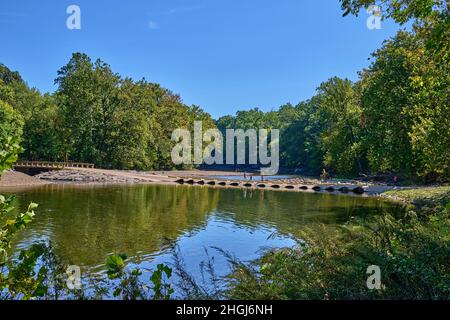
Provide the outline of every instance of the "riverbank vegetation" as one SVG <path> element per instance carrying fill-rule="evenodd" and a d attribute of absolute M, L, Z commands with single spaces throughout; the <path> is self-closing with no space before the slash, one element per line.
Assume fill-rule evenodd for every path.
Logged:
<path fill-rule="evenodd" d="M 447 285 L 450 281 L 450 237 L 449 232 L 450 196 L 449 187 L 444 187 L 431 194 L 429 188 L 400 191 L 396 194 L 407 201 L 406 212 L 401 216 L 393 216 L 384 212 L 366 219 L 353 219 L 336 229 L 324 226 L 322 231 L 303 229 L 300 236 L 302 242 L 297 248 L 277 250 L 266 253 L 261 259 L 252 263 L 233 262 L 233 271 L 230 276 L 229 298 L 236 299 L 441 299 L 445 300 L 450 298 L 450 289 Z M 372 291 L 367 285 L 367 268 L 372 265 L 379 266 L 381 273 L 381 289 Z M 427 200 L 426 205 L 422 204 L 425 197 Z"/>
<path fill-rule="evenodd" d="M 392 190 L 384 192 L 383 196 L 404 202 L 405 203 L 413 205 L 419 209 L 423 209 L 425 207 L 442 207 L 446 206 L 450 197 L 450 185 L 445 185 L 441 186 L 417 188 L 398 190 Z"/>
<path fill-rule="evenodd" d="M 319 174 L 324 169 L 334 175 L 352 176 L 365 172 L 391 172 L 422 181 L 448 181 L 450 174 L 449 90 L 449 7 L 444 1 L 431 0 L 385 2 L 387 15 L 401 23 L 414 19 L 412 32 L 401 31 L 374 53 L 371 65 L 360 72 L 359 80 L 354 83 L 346 79 L 332 78 L 320 85 L 315 96 L 296 105 L 287 104 L 274 111 L 265 113 L 255 109 L 220 118 L 216 123 L 199 107 L 185 105 L 179 96 L 156 84 L 144 80 L 136 81 L 116 75 L 107 64 L 100 60 L 94 62 L 85 54 L 75 53 L 67 65 L 61 68 L 55 81 L 58 87 L 54 94 L 42 94 L 27 85 L 18 73 L 0 64 L 0 173 L 12 167 L 19 154 L 28 159 L 92 162 L 101 167 L 127 169 L 171 169 L 173 165 L 170 159 L 172 130 L 179 127 L 191 128 L 194 120 L 204 120 L 204 127 L 235 128 L 281 128 L 281 160 L 284 167 L 302 168 L 305 173 Z M 323 226 L 323 231 L 302 229 L 298 247 L 268 252 L 252 263 L 238 261 L 229 254 L 232 271 L 224 280 L 213 277 L 213 282 L 225 280 L 225 286 L 212 293 L 200 288 L 181 267 L 175 269 L 186 282 L 181 285 L 189 297 L 244 299 L 449 299 L 450 268 L 449 201 L 448 187 L 392 192 L 388 195 L 413 203 L 402 216 L 394 216 L 381 212 L 373 217 L 353 219 L 336 229 Z M 140 282 L 141 271 L 137 269 L 127 270 L 125 255 L 112 255 L 106 262 L 109 282 L 102 286 L 102 282 L 90 292 L 66 290 L 63 277 L 65 270 L 48 245 L 35 245 L 21 252 L 16 260 L 9 259 L 7 254 L 12 237 L 32 221 L 37 204 L 31 203 L 26 211 L 6 220 L 0 230 L 0 298 L 10 299 L 109 298 L 111 290 L 114 297 L 125 299 L 169 299 L 174 290 L 165 281 L 172 276 L 172 269 L 160 264 L 150 278 L 151 288 Z M 367 268 L 372 265 L 380 266 L 382 286 L 378 291 L 367 288 Z M 341 0 L 345 13 L 357 14 L 361 8 L 374 2 L 362 0 Z M 0 213 L 2 217 L 12 214 L 12 198 L 0 197 Z M 206 263 L 206 268 L 213 274 L 213 265 Z"/>

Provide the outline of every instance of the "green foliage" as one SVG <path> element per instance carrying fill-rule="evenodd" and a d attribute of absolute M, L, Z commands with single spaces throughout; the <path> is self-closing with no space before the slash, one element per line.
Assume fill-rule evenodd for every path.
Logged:
<path fill-rule="evenodd" d="M 11 168 L 17 159 L 19 153 L 23 151 L 19 144 L 21 139 L 23 122 L 22 118 L 19 113 L 6 103 L 0 100 L 0 177 L 2 172 Z"/>
<path fill-rule="evenodd" d="M 295 249 L 286 249 L 267 253 L 255 266 L 241 263 L 237 264 L 231 276 L 231 283 L 229 297 L 233 299 L 315 299 L 319 300 L 338 299 L 448 299 L 450 292 L 448 286 L 450 272 L 448 262 L 450 257 L 448 228 L 449 224 L 445 214 L 441 213 L 422 221 L 414 215 L 400 219 L 384 214 L 366 221 L 353 221 L 337 230 L 324 226 L 319 234 L 314 230 L 305 230 L 301 236 L 303 242 Z M 366 269 L 373 264 L 381 268 L 381 290 L 369 290 L 366 284 L 367 276 Z"/>
<path fill-rule="evenodd" d="M 448 186 L 430 187 L 418 188 L 398 190 L 392 190 L 384 192 L 383 195 L 394 197 L 408 203 L 420 205 L 425 205 L 433 207 L 441 207 L 445 206 L 448 201 L 450 201 L 450 186 L 446 185 Z"/>
<path fill-rule="evenodd" d="M 363 165 L 364 149 L 361 142 L 362 134 L 360 124 L 360 120 L 362 112 L 357 91 L 354 85 L 348 80 L 344 80 L 337 78 L 333 78 L 321 84 L 316 97 L 318 106 L 315 116 L 321 119 L 322 127 L 322 132 L 320 136 L 320 141 L 321 147 L 324 153 L 323 162 L 324 166 L 330 171 L 336 172 L 342 175 L 354 175 L 363 171 Z"/>
<path fill-rule="evenodd" d="M 43 297 L 46 293 L 48 289 L 44 284 L 44 280 L 48 271 L 44 266 L 40 267 L 38 271 L 35 271 L 38 259 L 43 255 L 45 248 L 40 245 L 33 245 L 29 249 L 21 251 L 15 264 L 10 264 L 10 268 L 6 277 L 2 274 L 2 280 L 0 286 L 0 290 L 8 289 L 9 299 L 15 299 L 20 298 L 24 300 L 28 300 L 34 298 Z"/>
<path fill-rule="evenodd" d="M 371 5 L 377 5 L 381 7 L 382 16 L 385 18 L 391 18 L 395 21 L 402 24 L 411 19 L 423 19 L 427 17 L 435 11 L 441 12 L 448 9 L 448 3 L 444 0 L 391 0 L 387 1 L 367 0 L 340 0 L 342 9 L 344 10 L 344 16 L 350 13 L 358 15 L 362 8 L 366 9 Z"/>
<path fill-rule="evenodd" d="M 21 83 L 23 84 L 24 82 L 19 73 L 18 72 L 14 72 L 12 71 L 3 64 L 0 63 L 0 80 L 1 82 L 6 84 L 17 83 Z"/>
<path fill-rule="evenodd" d="M 172 276 L 172 269 L 163 264 L 158 264 L 156 269 L 151 275 L 150 280 L 154 286 L 150 290 L 140 279 L 142 272 L 140 269 L 136 268 L 130 271 L 126 270 L 126 266 L 125 262 L 128 257 L 124 254 L 115 254 L 108 257 L 106 263 L 108 279 L 117 280 L 119 282 L 110 284 L 111 289 L 103 291 L 112 291 L 114 297 L 124 300 L 152 299 L 155 300 L 169 300 L 174 291 L 171 287 L 172 286 L 164 281 L 167 280 Z"/>
<path fill-rule="evenodd" d="M 350 81 L 337 78 L 332 78 L 320 85 L 315 96 L 311 100 L 300 103 L 296 106 L 288 104 L 281 107 L 277 110 L 265 113 L 257 109 L 237 112 L 235 117 L 227 116 L 220 118 L 217 122 L 217 126 L 223 131 L 228 128 L 236 128 L 245 129 L 276 128 L 281 130 L 280 153 L 280 159 L 282 167 L 300 168 L 305 173 L 318 175 L 325 168 L 341 175 L 354 175 L 364 170 L 364 150 L 361 143 L 361 130 L 359 126 L 362 111 L 359 102 L 359 96 L 356 88 Z"/>
<path fill-rule="evenodd" d="M 112 255 L 107 258 L 106 264 L 107 270 L 107 274 L 110 279 L 114 279 L 118 278 L 123 274 L 125 265 L 125 261 L 128 257 L 124 254 L 115 254 L 117 255 Z"/>
<path fill-rule="evenodd" d="M 450 177 L 450 136 L 448 116 L 450 112 L 448 83 L 450 82 L 450 65 L 447 52 L 442 45 L 430 46 L 434 26 L 442 22 L 435 14 L 431 14 L 427 19 L 415 24 L 412 32 L 400 31 L 395 37 L 386 41 L 380 49 L 372 54 L 374 59 L 369 67 L 360 72 L 360 78 L 355 84 L 346 79 L 332 78 L 322 83 L 312 98 L 295 106 L 288 105 L 280 107 L 279 110 L 264 113 L 257 109 L 239 112 L 234 117 L 226 116 L 219 119 L 216 124 L 220 129 L 233 128 L 281 128 L 280 162 L 282 167 L 299 168 L 303 173 L 319 175 L 324 169 L 334 175 L 352 177 L 361 173 L 393 172 L 412 179 L 428 182 L 433 181 L 447 181 Z"/>
<path fill-rule="evenodd" d="M 61 161 L 66 159 L 66 149 L 65 140 L 67 133 L 63 123 L 61 119 L 59 109 L 55 102 L 54 97 L 46 94 L 39 100 L 29 114 L 24 127 L 23 144 L 25 151 L 24 157 L 31 160 L 37 160 L 44 159 L 50 161 Z"/>
<path fill-rule="evenodd" d="M 20 252 L 17 259 L 13 260 L 9 259 L 7 252 L 10 247 L 11 242 L 17 232 L 23 229 L 32 221 L 35 214 L 33 209 L 37 208 L 37 204 L 31 202 L 26 212 L 17 214 L 14 218 L 7 218 L 13 210 L 12 204 L 14 197 L 6 198 L 0 194 L 0 219 L 6 221 L 0 229 L 0 299 L 32 299 L 46 297 L 58 298 L 57 290 L 61 288 L 61 284 L 58 280 L 56 275 L 60 274 L 60 270 L 54 270 L 55 263 L 52 262 L 57 259 L 51 252 L 50 248 L 44 244 L 34 244 L 29 248 Z M 50 282 L 54 290 L 53 293 L 49 291 Z"/>
<path fill-rule="evenodd" d="M 150 279 L 154 286 L 153 288 L 154 294 L 154 300 L 169 300 L 174 291 L 169 284 L 164 282 L 164 277 L 167 277 L 167 279 L 170 279 L 172 275 L 172 269 L 167 266 L 163 264 L 158 264 L 156 269 L 153 273 Z"/>
<path fill-rule="evenodd" d="M 60 69 L 56 81 L 59 87 L 56 93 L 56 101 L 61 114 L 63 126 L 66 130 L 68 156 L 74 160 L 94 163 L 99 166 L 126 169 L 161 169 L 173 167 L 170 156 L 174 144 L 171 140 L 172 131 L 177 128 L 191 128 L 194 120 L 204 120 L 206 128 L 213 125 L 209 115 L 196 106 L 188 107 L 182 103 L 180 97 L 156 84 L 143 80 L 135 82 L 128 78 L 123 79 L 112 71 L 108 65 L 100 60 L 93 62 L 86 54 L 75 53 L 67 65 Z"/>
<path fill-rule="evenodd" d="M 0 266 L 5 264 L 7 260 L 7 251 L 10 247 L 10 243 L 15 234 L 20 230 L 26 227 L 32 220 L 34 216 L 34 209 L 37 208 L 37 204 L 31 203 L 28 207 L 27 211 L 23 213 L 20 213 L 13 218 L 7 219 L 3 226 L 0 229 Z M 12 204 L 14 197 L 9 197 L 7 198 L 0 194 L 0 218 L 4 218 L 8 214 L 14 209 Z"/>
<path fill-rule="evenodd" d="M 17 142 L 18 141 L 14 141 L 12 137 L 8 137 L 3 143 L 2 148 L 2 150 L 0 150 L 0 175 L 6 170 L 12 168 L 12 167 L 17 160 L 18 158 L 18 154 L 23 151 L 23 150 Z"/>
<path fill-rule="evenodd" d="M 387 107 L 388 115 L 392 115 L 397 126 L 396 130 L 383 128 L 378 132 L 379 135 L 388 134 L 388 150 L 395 155 L 397 147 L 392 148 L 392 139 L 401 138 L 397 143 L 405 143 L 406 148 L 398 157 L 406 161 L 407 169 L 413 174 L 428 180 L 448 179 L 450 170 L 449 166 L 450 160 L 448 153 L 450 142 L 448 115 L 450 111 L 448 91 L 450 59 L 450 6 L 448 1 L 438 0 L 393 1 L 357 0 L 341 0 L 341 5 L 346 14 L 351 13 L 357 15 L 361 9 L 377 3 L 381 8 L 382 16 L 402 24 L 410 20 L 414 20 L 414 34 L 401 32 L 373 55 L 378 59 L 368 71 L 369 85 L 366 101 L 370 100 L 372 104 L 368 110 L 377 108 L 377 113 L 383 115 L 379 112 L 380 106 Z M 398 119 L 401 115 L 405 119 Z"/>
<path fill-rule="evenodd" d="M 442 64 L 430 53 L 424 48 L 423 41 L 419 31 L 413 33 L 399 32 L 396 37 L 385 43 L 383 47 L 373 54 L 376 60 L 368 69 L 361 73 L 362 99 L 366 129 L 366 144 L 370 146 L 368 153 L 368 160 L 372 169 L 384 171 L 402 171 L 408 175 L 421 177 L 428 180 L 445 179 L 450 175 L 450 159 L 447 151 L 450 147 L 450 133 L 448 129 L 448 115 L 450 111 L 448 103 L 448 88 L 444 84 L 449 82 L 448 65 Z"/>
<path fill-rule="evenodd" d="M 36 90 L 28 87 L 17 72 L 13 72 L 4 66 L 0 65 L 0 110 L 8 108 L 5 103 L 10 105 L 16 114 L 20 114 L 25 123 L 15 127 L 23 131 L 23 138 L 21 143 L 25 150 L 24 157 L 29 160 L 71 161 L 90 162 L 105 168 L 130 169 L 174 169 L 171 159 L 171 152 L 175 142 L 171 141 L 172 131 L 177 128 L 192 128 L 194 120 L 202 120 L 205 129 L 216 127 L 210 115 L 197 106 L 186 106 L 179 96 L 157 84 L 148 82 L 144 79 L 139 81 L 123 78 L 112 71 L 109 65 L 99 59 L 94 62 L 85 54 L 74 53 L 69 62 L 59 70 L 55 82 L 58 86 L 56 93 L 42 95 Z M 14 145 L 21 141 L 16 139 Z"/>

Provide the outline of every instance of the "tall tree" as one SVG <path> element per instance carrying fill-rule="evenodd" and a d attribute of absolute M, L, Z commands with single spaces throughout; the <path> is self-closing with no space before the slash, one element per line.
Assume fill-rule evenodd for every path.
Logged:
<path fill-rule="evenodd" d="M 56 94 L 57 102 L 60 107 L 65 124 L 69 130 L 68 143 L 68 152 L 71 157 L 83 161 L 92 162 L 102 165 L 106 164 L 107 153 L 112 115 L 117 105 L 117 88 L 120 83 L 120 77 L 112 72 L 109 66 L 98 59 L 94 64 L 86 54 L 75 53 L 67 65 L 58 70 L 58 76 L 55 82 L 58 86 Z"/>
<path fill-rule="evenodd" d="M 362 141 L 360 122 L 362 112 L 359 101 L 359 97 L 351 81 L 334 77 L 320 85 L 317 92 L 318 108 L 318 116 L 322 121 L 322 133 L 320 137 L 321 145 L 324 152 L 324 166 L 331 170 L 340 174 L 349 175 L 354 175 L 363 171 L 364 151 L 364 147 Z"/>
<path fill-rule="evenodd" d="M 448 95 L 448 68 L 436 62 L 433 56 L 427 54 L 424 45 L 424 40 L 415 33 L 401 31 L 391 40 L 386 42 L 383 47 L 374 53 L 375 60 L 369 68 L 361 73 L 362 105 L 367 128 L 366 142 L 369 146 L 368 156 L 372 170 L 395 171 L 401 171 L 408 175 L 433 178 L 449 176 L 449 164 L 448 151 L 450 144 L 450 138 L 448 116 L 449 112 Z"/>

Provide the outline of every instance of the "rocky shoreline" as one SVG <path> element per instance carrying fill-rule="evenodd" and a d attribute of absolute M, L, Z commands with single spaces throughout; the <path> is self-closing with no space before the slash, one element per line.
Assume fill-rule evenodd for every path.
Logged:
<path fill-rule="evenodd" d="M 47 181 L 61 183 L 103 183 L 121 183 L 126 184 L 147 182 L 147 180 L 141 178 L 122 176 L 114 175 L 101 172 L 95 173 L 85 171 L 73 170 L 61 170 L 59 171 L 51 171 L 42 173 L 35 176 L 36 178 Z"/>

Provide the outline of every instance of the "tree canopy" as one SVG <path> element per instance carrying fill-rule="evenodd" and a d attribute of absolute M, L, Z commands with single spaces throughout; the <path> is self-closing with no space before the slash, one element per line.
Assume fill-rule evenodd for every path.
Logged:
<path fill-rule="evenodd" d="M 172 130 L 179 128 L 192 129 L 195 120 L 203 120 L 203 128 L 236 129 L 281 129 L 280 154 L 281 167 L 298 168 L 304 173 L 319 174 L 324 170 L 338 176 L 353 176 L 363 173 L 390 172 L 425 181 L 448 180 L 450 176 L 449 89 L 450 79 L 449 42 L 450 35 L 449 4 L 444 0 L 390 1 L 360 0 L 340 0 L 344 15 L 357 13 L 371 5 L 380 5 L 382 18 L 390 18 L 402 24 L 413 19 L 412 31 L 401 30 L 373 53 L 370 65 L 359 73 L 359 79 L 354 82 L 334 77 L 320 84 L 314 96 L 295 105 L 290 103 L 268 112 L 255 108 L 222 117 L 216 121 L 198 106 L 185 105 L 180 96 L 161 86 L 143 79 L 137 81 L 115 73 L 107 63 L 99 59 L 94 61 L 84 53 L 74 53 L 68 63 L 59 69 L 56 81 L 57 89 L 54 94 L 42 94 L 37 90 L 29 87 L 19 74 L 0 64 L 0 113 L 2 150 L 21 143 L 25 151 L 20 156 L 30 160 L 75 161 L 90 162 L 105 168 L 132 169 L 172 169 L 176 167 L 171 160 L 171 151 L 175 142 L 171 140 Z"/>
<path fill-rule="evenodd" d="M 427 24 L 416 23 L 412 31 L 399 31 L 395 37 L 384 42 L 381 48 L 372 53 L 372 63 L 359 73 L 359 80 L 354 83 L 346 79 L 332 78 L 322 83 L 312 98 L 295 106 L 289 104 L 282 106 L 277 110 L 264 113 L 257 109 L 239 112 L 234 116 L 224 116 L 217 121 L 218 127 L 223 129 L 232 126 L 246 129 L 246 124 L 258 128 L 281 128 L 281 166 L 299 168 L 305 173 L 318 174 L 323 170 L 339 176 L 354 176 L 361 173 L 397 173 L 410 178 L 426 181 L 448 180 L 450 176 L 450 146 L 449 117 L 450 112 L 449 95 L 450 73 L 448 59 L 443 50 L 435 50 L 438 46 L 429 45 L 433 42 Z M 428 24 L 437 19 L 431 15 L 427 17 Z"/>
<path fill-rule="evenodd" d="M 137 81 L 123 77 L 113 72 L 108 64 L 100 60 L 93 61 L 85 54 L 75 52 L 69 62 L 59 70 L 55 82 L 58 86 L 56 93 L 42 95 L 36 90 L 28 87 L 17 72 L 13 72 L 4 66 L 0 70 L 0 78 L 8 80 L 0 82 L 0 100 L 10 104 L 24 119 L 23 135 L 24 157 L 30 160 L 75 161 L 93 163 L 100 167 L 126 169 L 170 169 L 175 167 L 170 156 L 174 142 L 170 140 L 172 131 L 177 128 L 192 128 L 195 120 L 203 120 L 205 128 L 215 127 L 210 115 L 197 106 L 187 106 L 182 102 L 181 97 L 155 83 L 150 83 L 144 79 Z"/>

